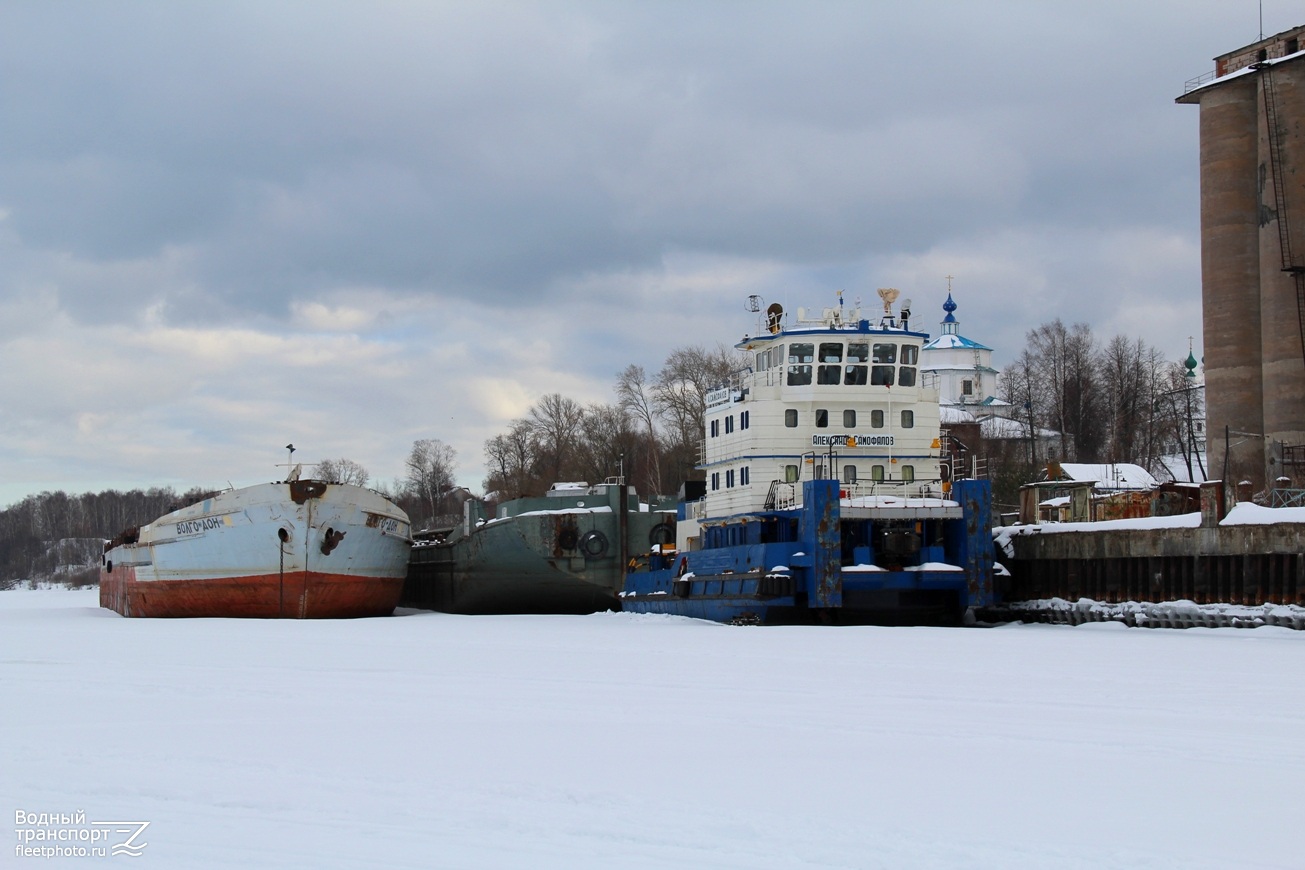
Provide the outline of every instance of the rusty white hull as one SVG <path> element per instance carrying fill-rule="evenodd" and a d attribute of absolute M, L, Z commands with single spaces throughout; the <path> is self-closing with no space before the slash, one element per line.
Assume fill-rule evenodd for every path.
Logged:
<path fill-rule="evenodd" d="M 226 492 L 166 515 L 137 530 L 130 530 L 106 546 L 100 574 L 100 604 L 125 616 L 192 617 L 336 618 L 387 615 L 393 611 L 402 592 L 411 541 L 408 516 L 389 500 L 365 488 L 312 480 L 258 485 Z"/>

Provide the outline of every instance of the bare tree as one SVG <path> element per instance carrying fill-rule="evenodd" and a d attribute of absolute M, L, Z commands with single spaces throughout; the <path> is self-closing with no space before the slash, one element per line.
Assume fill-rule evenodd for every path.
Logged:
<path fill-rule="evenodd" d="M 1096 364 L 1096 343 L 1089 327 L 1081 322 L 1068 329 L 1060 319 L 1033 329 L 1028 335 L 1029 349 L 1037 377 L 1039 392 L 1046 397 L 1050 425 L 1061 434 L 1061 459 L 1087 462 L 1097 461 L 1105 438 L 1104 416 Z"/>
<path fill-rule="evenodd" d="M 525 421 L 532 434 L 540 467 L 549 474 L 553 482 L 562 480 L 570 453 L 574 450 L 585 410 L 577 402 L 554 392 L 543 397 L 528 411 Z"/>
<path fill-rule="evenodd" d="M 417 498 L 423 512 L 422 522 L 431 520 L 439 514 L 442 497 L 454 487 L 453 471 L 455 467 L 456 453 L 452 447 L 437 439 L 423 439 L 415 442 L 406 462 L 406 486 Z"/>
<path fill-rule="evenodd" d="M 662 492 L 660 453 L 656 426 L 657 412 L 652 386 L 648 381 L 643 367 L 631 364 L 618 375 L 616 390 L 619 407 L 637 423 L 643 434 L 641 449 L 643 460 L 643 490 L 649 494 Z"/>
<path fill-rule="evenodd" d="M 1127 461 L 1150 467 L 1156 458 L 1160 439 L 1154 410 L 1164 386 L 1167 366 L 1160 352 L 1140 339 L 1130 339 L 1121 335 L 1115 337 L 1107 344 L 1100 357 L 1101 382 L 1103 387 L 1109 433 L 1108 456 L 1112 461 Z"/>
<path fill-rule="evenodd" d="M 1030 469 L 1037 467 L 1039 460 L 1037 453 L 1038 421 L 1045 418 L 1049 412 L 1038 362 L 1026 347 L 1015 362 L 1003 370 L 999 379 L 999 390 L 1002 398 L 1015 408 L 1012 417 L 1027 427 L 1028 465 Z"/>
<path fill-rule="evenodd" d="M 358 463 L 345 458 L 331 460 L 325 460 L 317 464 L 317 476 L 321 479 L 333 483 L 365 486 L 370 478 L 370 474 L 365 467 Z"/>
<path fill-rule="evenodd" d="M 533 467 L 535 460 L 534 436 L 528 424 L 523 420 L 515 420 L 508 433 L 495 436 L 485 442 L 484 448 L 488 471 L 484 486 L 486 493 L 498 493 L 504 498 L 518 498 L 528 494 L 537 488 Z"/>
<path fill-rule="evenodd" d="M 577 458 L 579 462 L 577 470 L 582 478 L 592 482 L 597 482 L 616 475 L 621 468 L 628 475 L 632 463 L 638 462 L 641 437 L 633 426 L 631 417 L 618 405 L 593 404 L 586 408 L 581 426 L 581 434 Z"/>
<path fill-rule="evenodd" d="M 1191 381 L 1182 365 L 1173 362 L 1165 372 L 1164 388 L 1157 398 L 1155 409 L 1155 424 L 1158 442 L 1156 463 L 1169 477 L 1191 481 L 1204 480 L 1209 475 L 1205 462 L 1206 448 L 1204 387 Z M 1186 475 L 1179 474 L 1177 465 L 1186 470 Z"/>
<path fill-rule="evenodd" d="M 742 360 L 729 349 L 719 345 L 713 352 L 698 346 L 690 346 L 676 349 L 671 352 L 652 387 L 654 406 L 670 426 L 672 439 L 679 444 L 695 444 L 703 437 L 706 396 L 710 389 L 724 384 L 732 373 L 738 370 L 743 364 Z"/>

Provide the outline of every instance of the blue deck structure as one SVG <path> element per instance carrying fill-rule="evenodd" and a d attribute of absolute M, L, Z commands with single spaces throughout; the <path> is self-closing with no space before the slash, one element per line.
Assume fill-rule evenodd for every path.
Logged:
<path fill-rule="evenodd" d="M 725 622 L 756 623 L 810 622 L 957 623 L 969 609 L 994 603 L 990 486 L 986 480 L 958 480 L 950 498 L 940 504 L 905 506 L 892 517 L 842 500 L 837 480 L 814 480 L 803 483 L 803 507 L 736 517 L 705 531 L 703 549 L 651 557 L 649 569 L 628 573 L 622 598 L 623 610 L 648 613 L 667 613 Z"/>

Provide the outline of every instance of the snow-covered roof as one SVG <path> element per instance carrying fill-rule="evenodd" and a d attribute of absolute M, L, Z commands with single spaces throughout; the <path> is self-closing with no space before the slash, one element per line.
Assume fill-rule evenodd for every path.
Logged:
<path fill-rule="evenodd" d="M 1160 484 L 1150 473 L 1140 466 L 1130 463 L 1096 464 L 1060 463 L 1063 479 L 1077 481 L 1092 481 L 1099 489 L 1118 490 L 1149 490 L 1155 488 Z"/>
<path fill-rule="evenodd" d="M 995 415 L 980 419 L 981 433 L 984 438 L 992 440 L 1008 439 L 1027 439 L 1029 435 L 1029 429 L 1027 423 Z M 1059 438 L 1059 433 L 1053 430 L 1036 428 L 1036 437 L 1040 440 L 1047 440 Z"/>
<path fill-rule="evenodd" d="M 1203 81 L 1188 89 L 1178 101 L 1183 102 L 1193 94 L 1227 82 L 1240 77 L 1252 75 L 1261 71 L 1254 65 L 1248 65 L 1228 73 Z M 1282 57 L 1266 59 L 1269 64 L 1276 65 L 1284 61 L 1296 59 L 1305 54 L 1305 49 Z"/>
<path fill-rule="evenodd" d="M 1159 458 L 1157 462 L 1167 477 L 1177 483 L 1202 483 L 1207 479 L 1207 475 L 1203 472 L 1202 466 L 1208 467 L 1206 457 L 1202 454 L 1199 462 L 1193 456 L 1189 475 L 1187 460 L 1180 454 L 1170 454 Z"/>
<path fill-rule="evenodd" d="M 940 406 L 945 407 L 953 407 L 963 409 L 970 413 L 977 411 L 983 411 L 989 414 L 995 409 L 1013 407 L 1010 403 L 995 397 L 989 396 L 980 401 L 970 401 L 940 400 Z"/>
<path fill-rule="evenodd" d="M 973 414 L 965 410 L 960 405 L 940 404 L 940 422 L 943 424 L 958 424 L 975 423 L 976 419 Z"/>
<path fill-rule="evenodd" d="M 923 346 L 923 350 L 957 349 L 976 350 L 991 350 L 991 348 L 957 334 L 943 334 L 931 340 Z"/>
<path fill-rule="evenodd" d="M 983 374 L 990 374 L 995 375 L 999 374 L 999 370 L 989 366 L 976 365 L 972 364 L 923 364 L 919 367 L 924 371 L 943 372 L 979 372 Z"/>

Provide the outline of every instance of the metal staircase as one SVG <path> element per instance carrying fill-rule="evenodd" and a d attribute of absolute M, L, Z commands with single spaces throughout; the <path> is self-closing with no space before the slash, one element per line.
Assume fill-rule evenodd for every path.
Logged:
<path fill-rule="evenodd" d="M 1282 173 L 1283 161 L 1282 152 L 1284 132 L 1279 124 L 1276 92 L 1271 64 L 1265 60 L 1251 66 L 1260 72 L 1269 153 L 1280 248 L 1282 271 L 1291 274 L 1295 285 L 1298 314 L 1298 326 L 1301 339 L 1302 358 L 1305 362 L 1305 266 L 1297 262 L 1291 249 L 1290 224 L 1286 194 L 1286 185 Z"/>

